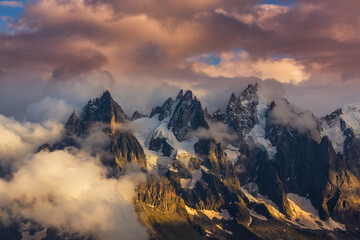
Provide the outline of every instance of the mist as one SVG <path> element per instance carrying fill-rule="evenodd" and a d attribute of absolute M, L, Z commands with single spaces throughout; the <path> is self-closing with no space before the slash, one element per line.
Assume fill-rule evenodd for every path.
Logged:
<path fill-rule="evenodd" d="M 74 233 L 83 236 L 91 236 L 97 239 L 108 240 L 128 239 L 130 240 L 147 239 L 147 234 L 145 230 L 139 223 L 135 211 L 134 200 L 136 196 L 135 189 L 140 182 L 145 181 L 145 174 L 131 167 L 123 176 L 118 179 L 107 177 L 107 170 L 99 160 L 103 153 L 95 149 L 102 149 L 110 140 L 100 128 L 94 128 L 89 136 L 81 141 L 81 149 L 76 149 L 71 147 L 51 152 L 44 150 L 38 153 L 36 148 L 45 143 L 53 143 L 61 138 L 63 131 L 63 124 L 48 121 L 41 124 L 27 122 L 21 123 L 0 115 L 0 131 L 4 137 L 0 143 L 0 151 L 1 167 L 11 166 L 11 178 L 0 178 L 0 201 L 1 223 L 5 225 L 12 223 L 21 223 L 25 220 L 34 222 L 44 228 L 55 228 L 61 233 Z"/>

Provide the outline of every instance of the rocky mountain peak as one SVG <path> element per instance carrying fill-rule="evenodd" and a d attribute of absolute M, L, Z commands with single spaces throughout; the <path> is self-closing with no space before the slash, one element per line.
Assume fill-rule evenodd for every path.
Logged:
<path fill-rule="evenodd" d="M 208 129 L 209 127 L 205 119 L 205 115 L 200 102 L 193 94 L 190 90 L 186 91 L 184 95 L 182 89 L 177 96 L 175 102 L 172 98 L 168 98 L 162 106 L 157 106 L 151 111 L 150 118 L 155 117 L 153 116 L 158 115 L 158 120 L 160 121 L 167 120 L 167 128 L 171 130 L 179 141 L 185 140 L 188 136 L 187 135 L 190 131 L 195 130 L 202 127 L 203 128 Z"/>
<path fill-rule="evenodd" d="M 194 99 L 192 93 L 189 89 L 177 102 L 176 106 L 175 106 L 171 117 L 168 124 L 168 129 L 172 129 L 174 134 L 179 141 L 185 140 L 187 137 L 186 135 L 192 130 L 196 130 L 199 128 L 203 128 L 208 129 L 209 127 L 205 119 L 205 116 L 200 102 L 195 96 Z"/>
<path fill-rule="evenodd" d="M 327 123 L 329 127 L 333 127 L 336 121 L 342 114 L 342 109 L 340 109 L 342 108 L 338 109 L 322 118 L 322 120 L 326 122 Z M 346 129 L 342 129 L 343 131 Z M 341 127 L 343 128 L 346 126 Z"/>
<path fill-rule="evenodd" d="M 161 121 L 170 116 L 172 112 L 173 104 L 174 106 L 174 101 L 172 98 L 168 98 L 164 103 L 162 106 L 158 106 L 152 109 L 150 116 L 150 118 L 151 118 L 156 115 L 159 114 L 158 119 Z"/>
<path fill-rule="evenodd" d="M 230 98 L 229 101 L 228 106 L 234 103 L 237 99 L 235 93 L 232 93 Z"/>
<path fill-rule="evenodd" d="M 131 119 L 131 121 L 134 121 L 141 118 L 147 117 L 147 115 L 145 115 L 141 113 L 140 113 L 137 111 L 135 111 L 132 116 Z"/>
<path fill-rule="evenodd" d="M 78 119 L 78 118 L 74 110 L 73 112 L 69 117 L 67 122 L 66 125 L 70 124 L 74 124 Z"/>
<path fill-rule="evenodd" d="M 258 91 L 259 86 L 256 82 L 254 85 L 250 84 L 248 86 L 238 97 L 233 93 L 232 93 L 227 107 L 225 113 L 218 111 L 214 113 L 214 118 L 225 123 L 231 128 L 241 135 L 246 133 L 256 125 L 257 121 L 257 107 L 259 102 Z"/>
<path fill-rule="evenodd" d="M 193 95 L 191 90 L 187 90 L 184 95 L 181 99 L 185 100 L 189 100 L 193 98 L 192 97 Z"/>
<path fill-rule="evenodd" d="M 68 119 L 68 120 L 65 125 L 66 134 L 69 135 L 75 134 L 76 135 L 80 135 L 82 130 L 80 124 L 80 120 L 78 116 L 76 114 L 74 110 L 73 112 Z"/>
<path fill-rule="evenodd" d="M 181 89 L 177 96 L 176 101 L 182 98 L 183 96 L 183 89 Z"/>
<path fill-rule="evenodd" d="M 126 115 L 122 109 L 119 104 L 114 101 L 109 91 L 105 91 L 100 98 L 92 99 L 94 100 L 89 100 L 88 104 L 84 107 L 83 112 L 83 120 L 92 122 L 96 121 L 108 123 L 111 123 L 112 119 L 114 119 L 114 122 L 120 123 L 125 122 L 131 119 Z"/>
<path fill-rule="evenodd" d="M 126 114 L 123 111 L 119 104 L 114 101 L 109 91 L 105 91 L 100 98 L 96 98 L 88 101 L 87 105 L 83 109 L 81 117 L 77 117 L 75 112 L 72 113 L 65 125 L 66 134 L 61 141 L 48 148 L 51 149 L 62 149 L 69 146 L 76 147 L 81 147 L 78 143 L 80 139 L 89 137 L 93 130 L 94 123 L 99 122 L 103 122 L 102 131 L 109 137 L 110 141 L 109 145 L 105 146 L 104 150 L 111 154 L 101 160 L 103 164 L 109 167 L 109 175 L 118 175 L 125 167 L 126 163 L 133 163 L 138 165 L 145 171 L 147 168 L 146 156 L 140 144 L 131 131 L 109 127 L 116 123 L 123 123 L 130 120 Z M 141 118 L 143 115 L 135 111 L 133 118 Z"/>

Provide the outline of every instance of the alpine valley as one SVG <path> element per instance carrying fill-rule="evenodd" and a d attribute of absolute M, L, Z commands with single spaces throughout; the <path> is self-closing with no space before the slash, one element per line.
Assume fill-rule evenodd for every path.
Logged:
<path fill-rule="evenodd" d="M 37 152 L 46 151 L 69 150 L 79 148 L 93 131 L 100 131 L 108 136 L 109 141 L 105 147 L 92 149 L 92 155 L 101 155 L 102 164 L 107 168 L 107 178 L 118 178 L 131 168 L 146 174 L 146 181 L 142 181 L 136 188 L 135 208 L 139 222 L 146 229 L 149 239 L 163 240 L 215 239 L 219 240 L 232 239 L 360 239 L 360 104 L 347 105 L 321 118 L 315 117 L 311 112 L 300 112 L 285 99 L 268 99 L 263 88 L 256 83 L 250 85 L 244 90 L 230 96 L 226 110 L 209 113 L 191 91 L 180 91 L 177 96 L 170 97 L 160 106 L 154 107 L 148 116 L 136 111 L 131 117 L 126 115 L 119 104 L 112 97 L 109 91 L 105 91 L 101 96 L 88 102 L 81 112 L 75 112 L 68 118 L 62 140 L 56 143 L 40 145 Z M 59 229 L 47 229 L 46 237 L 37 239 L 95 239 L 88 236 L 59 234 Z M 16 231 L 17 226 L 1 226 L 2 236 L 9 236 Z M 6 239 L 21 239 L 21 236 L 13 236 Z"/>

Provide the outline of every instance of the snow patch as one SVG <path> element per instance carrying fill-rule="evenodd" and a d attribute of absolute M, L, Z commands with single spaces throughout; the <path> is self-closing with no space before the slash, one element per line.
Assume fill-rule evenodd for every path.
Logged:
<path fill-rule="evenodd" d="M 337 222 L 330 218 L 326 221 L 322 221 L 318 216 L 318 212 L 312 205 L 310 200 L 304 197 L 301 197 L 290 192 L 287 196 L 292 209 L 292 211 L 295 216 L 293 220 L 289 220 L 281 213 L 273 202 L 260 194 L 256 190 L 253 183 L 250 187 L 246 185 L 241 189 L 250 202 L 253 202 L 258 204 L 261 203 L 265 204 L 270 210 L 271 214 L 278 219 L 292 224 L 304 229 L 319 230 L 325 229 L 331 231 L 338 229 L 344 231 L 346 231 L 345 225 Z M 256 217 L 262 220 L 267 220 L 267 218 L 257 213 L 253 209 L 249 209 L 250 216 Z M 253 191 L 250 194 L 248 190 Z"/>
<path fill-rule="evenodd" d="M 231 220 L 233 219 L 229 213 L 226 209 L 221 209 L 221 212 L 219 212 L 212 210 L 200 210 L 200 212 L 202 212 L 204 214 L 211 220 L 214 218 L 216 218 L 220 220 L 224 219 L 225 220 Z"/>
<path fill-rule="evenodd" d="M 270 200 L 258 193 L 252 193 L 252 194 L 247 191 L 245 187 L 242 187 L 241 189 L 250 202 L 253 202 L 259 204 L 265 204 L 265 205 L 269 210 L 272 216 L 276 217 L 275 218 L 284 220 L 286 219 L 284 215 L 281 213 L 280 212 L 275 204 Z M 256 197 L 254 196 L 255 194 L 256 196 Z"/>
<path fill-rule="evenodd" d="M 315 215 L 317 216 L 319 215 L 318 210 L 317 211 L 313 205 L 312 206 L 311 200 L 305 197 L 302 197 L 298 195 L 293 193 L 288 193 L 290 194 L 287 194 L 288 199 L 289 199 L 292 201 L 303 210 L 310 213 Z"/>
<path fill-rule="evenodd" d="M 340 120 L 341 118 L 345 123 L 347 128 L 352 129 L 356 138 L 360 138 L 360 104 L 347 104 L 349 105 L 344 105 L 342 109 L 342 113 L 336 118 L 331 127 L 324 119 L 322 122 L 322 128 L 321 135 L 326 136 L 330 139 L 336 152 L 343 153 L 344 147 L 344 142 L 346 138 L 343 133 L 341 129 L 341 125 Z"/>
<path fill-rule="evenodd" d="M 255 212 L 253 209 L 249 209 L 249 211 L 250 215 L 264 221 L 265 221 L 269 220 L 264 216 Z"/>
<path fill-rule="evenodd" d="M 342 115 L 342 119 L 345 121 L 347 128 L 351 128 L 357 138 L 360 137 L 360 104 L 348 104 L 343 107 Z"/>
<path fill-rule="evenodd" d="M 198 217 L 198 214 L 196 210 L 192 208 L 187 206 L 186 204 L 185 207 L 185 208 L 187 212 L 191 215 L 197 215 Z"/>
<path fill-rule="evenodd" d="M 328 226 L 330 230 L 338 229 L 343 231 L 347 231 L 345 225 L 340 223 L 336 222 L 330 217 L 326 222 L 325 220 L 326 225 Z"/>
<path fill-rule="evenodd" d="M 336 152 L 338 152 L 343 153 L 344 147 L 344 142 L 346 138 L 346 137 L 341 129 L 340 123 L 340 119 L 337 119 L 333 126 L 331 127 L 325 122 L 323 122 L 322 127 L 321 136 L 327 136 L 330 140 Z"/>
<path fill-rule="evenodd" d="M 274 159 L 277 151 L 276 147 L 272 146 L 270 140 L 265 138 L 265 132 L 266 118 L 265 116 L 267 107 L 265 103 L 260 102 L 257 106 L 257 123 L 245 137 L 246 140 L 252 139 L 258 146 L 267 151 L 270 159 Z"/>
<path fill-rule="evenodd" d="M 234 235 L 233 234 L 231 231 L 224 229 L 218 224 L 215 226 L 217 227 L 221 230 L 225 232 L 230 235 Z"/>
<path fill-rule="evenodd" d="M 187 179 L 181 178 L 180 180 L 181 188 L 184 188 L 191 189 L 195 188 L 196 183 L 200 180 L 202 176 L 202 172 L 201 169 L 197 169 L 199 170 L 195 170 L 191 171 L 192 177 L 192 178 Z"/>
<path fill-rule="evenodd" d="M 159 170 L 159 166 L 163 168 L 167 166 L 169 169 L 171 165 L 170 160 L 171 158 L 176 159 L 183 163 L 187 167 L 190 159 L 195 157 L 194 144 L 200 140 L 196 137 L 186 141 L 179 142 L 176 138 L 172 131 L 167 128 L 169 118 L 159 121 L 157 117 L 152 118 L 141 118 L 133 121 L 134 134 L 143 148 L 146 155 L 148 166 L 149 171 L 153 171 L 157 172 Z M 152 138 L 165 138 L 168 144 L 170 144 L 174 149 L 173 154 L 170 158 L 162 156 L 162 154 L 154 151 L 149 150 L 149 143 Z"/>
<path fill-rule="evenodd" d="M 234 166 L 235 164 L 240 156 L 241 156 L 241 153 L 239 152 L 239 148 L 236 147 L 230 144 L 226 146 L 225 150 L 224 150 L 227 155 L 229 161 L 233 163 Z"/>
<path fill-rule="evenodd" d="M 200 167 L 204 172 L 208 173 L 209 171 L 209 169 L 202 165 Z"/>
<path fill-rule="evenodd" d="M 336 222 L 330 218 L 326 221 L 322 221 L 318 216 L 312 213 L 306 211 L 302 209 L 290 199 L 288 199 L 293 209 L 293 213 L 295 213 L 295 220 L 290 222 L 295 225 L 301 228 L 307 229 L 318 230 L 323 229 L 331 231 L 338 229 L 343 231 L 347 231 L 344 225 Z M 306 203 L 304 207 L 309 207 Z M 302 204 L 305 202 L 303 201 L 300 203 Z"/>

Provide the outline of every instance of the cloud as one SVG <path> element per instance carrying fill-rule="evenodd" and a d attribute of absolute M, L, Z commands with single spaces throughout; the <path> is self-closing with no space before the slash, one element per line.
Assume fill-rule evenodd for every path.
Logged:
<path fill-rule="evenodd" d="M 268 104 L 269 104 L 273 101 L 280 99 L 281 99 L 285 96 L 286 90 L 285 92 L 285 88 L 282 84 L 275 80 L 265 80 L 267 81 L 260 82 L 259 85 L 258 95 L 261 99 L 263 101 Z"/>
<path fill-rule="evenodd" d="M 43 151 L 27 159 L 26 163 L 16 172 L 10 181 L 0 180 L 1 199 L 0 204 L 4 221 L 5 216 L 12 221 L 22 219 L 32 220 L 44 227 L 52 227 L 68 233 L 78 233 L 84 236 L 92 235 L 99 239 L 106 239 L 110 240 L 121 239 L 131 240 L 146 239 L 147 235 L 144 229 L 137 221 L 133 200 L 136 195 L 135 188 L 137 184 L 145 179 L 145 175 L 140 173 L 130 173 L 119 179 L 106 179 L 106 171 L 100 164 L 99 160 L 82 151 L 69 150 L 51 152 Z"/>
<path fill-rule="evenodd" d="M 210 65 L 203 61 L 193 61 L 192 66 L 195 72 L 203 73 L 211 77 L 224 77 L 228 78 L 249 77 L 256 77 L 263 80 L 268 79 L 275 79 L 283 83 L 292 83 L 296 84 L 308 80 L 310 75 L 305 71 L 305 67 L 298 63 L 294 59 L 290 58 L 273 59 L 269 58 L 265 59 L 253 59 L 250 54 L 244 51 L 240 51 L 236 52 L 233 51 L 229 52 L 224 52 L 220 54 L 221 63 L 215 65 L 213 64 Z"/>
<path fill-rule="evenodd" d="M 309 132 L 313 138 L 318 141 L 321 139 L 317 121 L 314 115 L 310 111 L 301 112 L 287 102 L 287 101 L 280 99 L 274 102 L 276 104 L 272 110 L 269 115 L 269 121 L 274 124 L 280 124 L 291 127 L 297 129 L 301 133 Z"/>
<path fill-rule="evenodd" d="M 42 124 L 27 122 L 21 123 L 11 118 L 8 118 L 0 114 L 0 132 L 2 137 L 0 139 L 0 164 L 12 165 L 16 168 L 23 163 L 23 158 L 28 154 L 34 153 L 39 146 L 45 143 L 53 143 L 57 141 L 61 138 L 63 131 L 63 125 L 61 124 L 49 121 L 45 122 Z"/>
<path fill-rule="evenodd" d="M 0 177 L 0 222 L 5 225 L 13 222 L 32 221 L 44 228 L 52 227 L 63 233 L 78 234 L 85 236 L 94 236 L 99 239 L 112 239 L 138 240 L 148 238 L 145 229 L 138 223 L 133 202 L 136 196 L 135 189 L 140 182 L 145 180 L 145 174 L 138 172 L 135 168 L 129 167 L 127 172 L 119 179 L 107 178 L 107 170 L 101 163 L 100 158 L 109 153 L 103 152 L 103 148 L 110 143 L 110 139 L 103 131 L 103 126 L 94 126 L 89 136 L 84 139 L 78 139 L 81 149 L 69 148 L 52 152 L 44 150 L 35 154 L 37 148 L 44 143 L 53 143 L 59 141 L 63 133 L 63 125 L 58 123 L 48 121 L 41 124 L 26 122 L 20 123 L 13 119 L 0 115 L 0 132 L 2 137 L 0 141 L 0 168 L 10 168 L 12 175 L 6 180 Z"/>
<path fill-rule="evenodd" d="M 60 122 L 66 122 L 71 113 L 74 109 L 74 107 L 69 106 L 69 104 L 63 99 L 60 100 L 48 97 L 45 97 L 39 101 L 30 104 L 26 110 L 26 118 L 28 121 L 37 122 L 49 121 Z"/>
<path fill-rule="evenodd" d="M 235 141 L 238 137 L 235 133 L 230 131 L 227 125 L 221 122 L 217 122 L 207 121 L 209 126 L 209 129 L 204 129 L 202 128 L 198 130 L 194 133 L 193 134 L 198 137 L 207 139 L 210 138 L 214 138 L 216 141 L 221 143 L 225 146 L 230 143 Z"/>
<path fill-rule="evenodd" d="M 107 149 L 110 145 L 111 142 L 109 137 L 104 130 L 104 128 L 108 128 L 111 126 L 99 123 L 94 125 L 93 125 L 89 131 L 89 135 L 85 138 L 77 138 L 76 140 L 81 147 L 81 149 L 89 153 L 92 153 L 94 156 L 97 155 L 99 156 L 105 154 L 110 154 L 108 153 L 104 153 L 104 149 Z M 124 124 L 119 124 L 119 128 L 124 129 L 122 125 L 126 125 Z"/>
<path fill-rule="evenodd" d="M 51 74 L 56 78 L 72 78 L 90 70 L 98 69 L 111 71 L 114 75 L 135 73 L 144 68 L 147 74 L 154 73 L 154 69 L 160 71 L 169 70 L 185 59 L 196 54 L 205 54 L 209 52 L 221 54 L 235 48 L 240 48 L 251 55 L 253 59 L 259 59 L 254 64 L 263 71 L 263 77 L 268 77 L 271 67 L 277 64 L 283 64 L 292 72 L 302 73 L 304 77 L 320 68 L 329 71 L 358 72 L 357 64 L 353 61 L 358 54 L 354 49 L 359 45 L 358 27 L 354 19 L 358 18 L 355 9 L 359 6 L 357 0 L 351 0 L 341 4 L 333 0 L 312 2 L 307 0 L 301 0 L 290 6 L 281 6 L 270 4 L 256 4 L 251 0 L 233 1 L 218 0 L 193 2 L 186 0 L 180 4 L 176 1 L 165 2 L 157 0 L 145 1 L 106 1 L 98 0 L 78 1 L 72 0 L 66 1 L 42 0 L 26 7 L 24 16 L 18 20 L 8 23 L 10 28 L 16 32 L 12 35 L 3 34 L 0 38 L 4 44 L 0 51 L 8 60 L 1 65 L 8 66 L 8 71 L 14 68 L 25 68 L 29 71 L 44 71 Z M 145 66 L 141 59 L 157 59 L 151 62 L 153 67 Z M 272 59 L 273 56 L 281 56 L 281 59 Z M 167 61 L 158 61 L 165 56 Z M 292 76 L 296 82 L 299 77 Z M 20 60 L 24 64 L 17 64 Z M 60 50 L 57 46 L 62 46 Z"/>
<path fill-rule="evenodd" d="M 23 3 L 19 1 L 0 1 L 0 6 L 9 7 L 23 7 Z"/>

